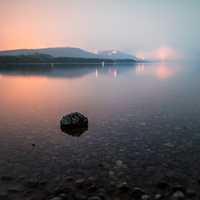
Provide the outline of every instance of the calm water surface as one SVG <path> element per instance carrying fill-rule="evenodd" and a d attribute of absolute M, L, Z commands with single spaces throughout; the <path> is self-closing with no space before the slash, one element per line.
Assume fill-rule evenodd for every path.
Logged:
<path fill-rule="evenodd" d="M 61 174 L 67 172 L 82 173 L 83 169 L 87 173 L 96 173 L 100 164 L 108 165 L 108 171 L 115 168 L 117 164 L 123 163 L 123 175 L 134 178 L 138 182 L 151 180 L 152 176 L 160 178 L 164 175 L 175 175 L 183 178 L 199 176 L 200 150 L 200 82 L 199 74 L 200 70 L 198 63 L 178 63 L 174 64 L 161 63 L 157 64 L 143 64 L 124 66 L 91 67 L 87 66 L 33 70 L 15 70 L 0 70 L 0 154 L 1 174 L 5 173 L 33 175 L 49 175 Z M 75 111 L 83 112 L 89 119 L 89 129 L 79 137 L 73 137 L 60 131 L 59 121 L 63 115 Z"/>

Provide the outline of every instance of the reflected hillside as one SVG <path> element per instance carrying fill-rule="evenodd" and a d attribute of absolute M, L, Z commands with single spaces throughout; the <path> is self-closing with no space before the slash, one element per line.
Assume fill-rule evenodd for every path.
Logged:
<path fill-rule="evenodd" d="M 14 66 L 4 67 L 0 67 L 0 74 L 2 75 L 17 76 L 41 76 L 51 78 L 79 78 L 87 75 L 92 73 L 96 73 L 95 74 L 97 78 L 100 74 L 107 74 L 112 76 L 115 77 L 123 73 L 127 72 L 137 66 L 133 64 L 129 65 L 107 65 L 103 66 L 97 65 L 91 65 L 85 64 L 73 65 L 65 66 L 67 65 L 47 66 L 40 64 L 42 65 L 34 65 L 36 66 L 28 65 Z"/>

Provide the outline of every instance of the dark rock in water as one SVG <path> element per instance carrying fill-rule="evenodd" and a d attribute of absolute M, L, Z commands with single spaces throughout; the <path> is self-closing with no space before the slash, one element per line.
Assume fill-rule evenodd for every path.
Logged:
<path fill-rule="evenodd" d="M 83 114 L 76 112 L 63 116 L 63 117 L 60 122 L 61 130 L 64 132 L 73 136 L 79 136 L 83 134 L 84 132 L 88 130 L 88 118 L 83 115 Z"/>

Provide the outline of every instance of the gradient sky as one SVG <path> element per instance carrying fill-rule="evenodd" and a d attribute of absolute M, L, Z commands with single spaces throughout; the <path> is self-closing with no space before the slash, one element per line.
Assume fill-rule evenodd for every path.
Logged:
<path fill-rule="evenodd" d="M 200 28 L 199 24 L 200 14 L 200 0 L 0 0 L 0 23 L 1 27 L 0 36 L 0 49 L 33 48 L 63 46 L 69 46 L 78 47 L 93 51 L 97 50 L 116 49 L 125 51 L 135 54 L 139 52 L 148 55 L 160 49 L 165 49 L 183 53 L 195 53 L 200 52 L 199 38 L 200 34 Z"/>

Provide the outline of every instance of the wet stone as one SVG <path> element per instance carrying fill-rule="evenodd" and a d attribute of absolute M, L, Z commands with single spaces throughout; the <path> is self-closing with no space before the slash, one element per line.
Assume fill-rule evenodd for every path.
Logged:
<path fill-rule="evenodd" d="M 155 200 L 159 200 L 163 198 L 164 197 L 160 194 L 156 194 L 154 198 Z"/>
<path fill-rule="evenodd" d="M 78 112 L 74 112 L 64 116 L 63 117 L 60 122 L 61 126 L 61 127 L 66 128 L 84 128 L 82 127 L 87 128 L 88 126 L 88 121 L 87 117 L 86 117 L 82 114 Z"/>
<path fill-rule="evenodd" d="M 89 193 L 93 193 L 97 191 L 98 188 L 97 187 L 95 184 L 91 184 L 93 185 L 89 186 L 88 191 Z"/>
<path fill-rule="evenodd" d="M 141 196 L 141 200 L 150 200 L 150 196 L 146 194 Z"/>
<path fill-rule="evenodd" d="M 117 187 L 118 191 L 121 192 L 127 192 L 131 189 L 130 188 L 127 183 L 128 182 L 124 182 L 120 183 Z"/>
<path fill-rule="evenodd" d="M 76 187 L 81 188 L 85 185 L 85 179 L 77 179 L 75 182 Z"/>
<path fill-rule="evenodd" d="M 62 200 L 62 198 L 60 197 L 54 197 L 50 199 L 48 200 Z"/>
<path fill-rule="evenodd" d="M 122 167 L 123 166 L 123 162 L 121 160 L 117 160 L 116 163 L 117 168 L 118 167 Z"/>
<path fill-rule="evenodd" d="M 67 176 L 64 178 L 66 182 L 73 182 L 74 180 L 75 179 L 71 176 Z"/>
<path fill-rule="evenodd" d="M 23 192 L 23 188 L 19 185 L 15 185 L 17 186 L 13 186 L 9 188 L 8 189 L 8 193 L 18 193 Z"/>
<path fill-rule="evenodd" d="M 181 191 L 176 191 L 172 196 L 172 200 L 181 200 L 185 198 L 185 196 L 183 192 Z"/>
<path fill-rule="evenodd" d="M 188 198 L 189 196 L 191 198 L 196 196 L 196 192 L 194 190 L 190 189 L 186 190 L 186 194 Z"/>
<path fill-rule="evenodd" d="M 96 178 L 91 176 L 87 179 L 89 182 L 95 182 L 96 180 Z"/>
<path fill-rule="evenodd" d="M 63 199 L 67 198 L 67 194 L 66 193 L 62 193 L 58 196 L 61 197 Z"/>
<path fill-rule="evenodd" d="M 172 187 L 172 190 L 173 192 L 180 191 L 184 193 L 186 192 L 186 188 L 182 185 L 176 185 Z"/>
<path fill-rule="evenodd" d="M 74 199 L 77 200 L 87 200 L 87 197 L 86 196 L 82 194 L 77 193 L 74 195 Z"/>

